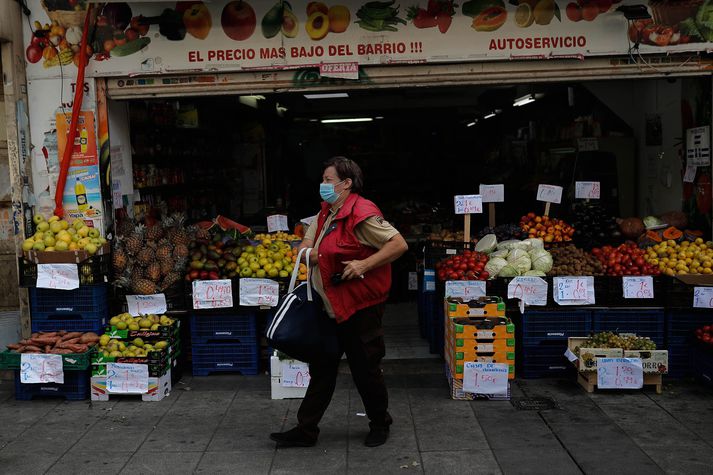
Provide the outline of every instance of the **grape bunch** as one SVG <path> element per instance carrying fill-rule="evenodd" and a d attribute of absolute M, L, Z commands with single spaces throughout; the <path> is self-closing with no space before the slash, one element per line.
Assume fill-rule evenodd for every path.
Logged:
<path fill-rule="evenodd" d="M 580 346 L 584 348 L 621 348 L 625 350 L 656 350 L 656 343 L 647 337 L 631 336 L 622 336 L 613 332 L 600 332 L 592 335 Z M 579 346 L 575 350 L 575 354 L 579 355 Z"/>

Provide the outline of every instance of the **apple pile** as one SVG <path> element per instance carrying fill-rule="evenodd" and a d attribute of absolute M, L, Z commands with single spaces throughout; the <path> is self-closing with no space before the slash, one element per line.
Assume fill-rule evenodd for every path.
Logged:
<path fill-rule="evenodd" d="M 440 281 L 455 280 L 479 280 L 484 281 L 489 278 L 489 273 L 484 269 L 489 259 L 487 254 L 475 251 L 466 250 L 462 253 L 448 258 L 441 261 L 436 264 L 436 273 Z"/>
<path fill-rule="evenodd" d="M 22 247 L 24 251 L 34 250 L 39 252 L 66 251 L 84 250 L 93 256 L 107 240 L 100 236 L 100 232 L 97 228 L 89 227 L 82 219 L 75 219 L 71 225 L 68 221 L 61 219 L 57 216 L 53 216 L 46 220 L 42 215 L 38 214 L 33 217 L 36 233 L 24 241 Z"/>
<path fill-rule="evenodd" d="M 706 344 L 713 345 L 713 325 L 706 325 L 695 330 L 696 338 L 700 342 L 702 342 Z"/>
<path fill-rule="evenodd" d="M 660 269 L 655 265 L 648 263 L 646 259 L 646 251 L 642 250 L 634 242 L 627 242 L 617 247 L 605 246 L 601 248 L 593 248 L 591 252 L 601 263 L 606 275 L 615 276 L 655 276 L 660 274 Z"/>

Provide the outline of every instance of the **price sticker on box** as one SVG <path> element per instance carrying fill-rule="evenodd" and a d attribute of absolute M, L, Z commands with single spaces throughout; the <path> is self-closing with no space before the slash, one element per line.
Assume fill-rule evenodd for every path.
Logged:
<path fill-rule="evenodd" d="M 149 373 L 147 364 L 109 363 L 107 365 L 106 388 L 108 393 L 144 394 L 148 392 L 148 385 Z"/>
<path fill-rule="evenodd" d="M 713 308 L 713 287 L 694 287 L 694 295 L 693 308 Z"/>
<path fill-rule="evenodd" d="M 268 233 L 271 233 L 279 231 L 289 231 L 287 215 L 276 214 L 267 217 L 267 221 Z"/>
<path fill-rule="evenodd" d="M 508 283 L 508 299 L 519 299 L 528 305 L 539 306 L 543 306 L 547 305 L 548 284 L 543 278 L 532 276 L 519 276 L 514 278 Z"/>
<path fill-rule="evenodd" d="M 193 309 L 204 309 L 227 308 L 233 307 L 232 282 L 228 279 L 223 280 L 197 280 L 192 282 L 192 287 Z"/>
<path fill-rule="evenodd" d="M 499 395 L 507 395 L 508 387 L 509 368 L 507 364 L 501 363 L 487 363 L 465 362 L 464 368 L 463 391 L 476 394 Z"/>
<path fill-rule="evenodd" d="M 482 202 L 486 203 L 505 202 L 504 188 L 504 184 L 494 184 L 490 185 L 484 184 L 480 184 L 479 193 L 482 198 Z"/>
<path fill-rule="evenodd" d="M 278 305 L 279 297 L 279 283 L 270 279 L 256 278 L 241 278 L 239 281 L 239 304 L 242 306 L 274 307 Z"/>
<path fill-rule="evenodd" d="M 287 361 L 282 361 L 282 373 L 281 386 L 286 387 L 305 388 L 309 386 L 310 378 L 309 365 L 303 362 Z"/>
<path fill-rule="evenodd" d="M 446 281 L 445 288 L 445 297 L 461 298 L 465 301 L 473 300 L 486 295 L 486 281 Z"/>
<path fill-rule="evenodd" d="M 455 207 L 455 214 L 463 215 L 464 214 L 479 214 L 483 212 L 482 207 L 482 199 L 481 195 L 458 195 L 454 197 Z"/>
<path fill-rule="evenodd" d="M 653 299 L 654 297 L 653 278 L 650 276 L 622 276 L 623 295 L 625 299 Z"/>
<path fill-rule="evenodd" d="M 642 360 L 639 358 L 597 358 L 597 386 L 601 389 L 639 389 L 643 387 L 644 378 Z"/>
<path fill-rule="evenodd" d="M 64 263 L 62 264 L 37 264 L 37 276 L 36 287 L 41 288 L 61 290 L 73 290 L 79 288 L 79 282 L 78 267 L 76 264 Z"/>
<path fill-rule="evenodd" d="M 156 294 L 152 295 L 126 295 L 127 307 L 127 312 L 133 316 L 135 316 L 154 314 L 160 315 L 166 313 L 167 309 L 165 294 Z"/>
<path fill-rule="evenodd" d="M 25 384 L 50 383 L 64 384 L 63 357 L 59 354 L 34 354 L 22 353 L 20 363 L 20 383 Z"/>
<path fill-rule="evenodd" d="M 538 187 L 537 196 L 536 200 L 551 203 L 560 204 L 562 196 L 563 188 L 559 186 L 544 184 L 540 184 Z"/>
<path fill-rule="evenodd" d="M 567 277 L 555 277 L 553 280 L 553 299 L 560 305 L 591 305 L 595 303 L 594 278 L 590 276 L 569 276 Z"/>
<path fill-rule="evenodd" d="M 575 184 L 575 199 L 600 199 L 601 191 L 601 187 L 600 182 L 596 181 L 577 181 Z"/>

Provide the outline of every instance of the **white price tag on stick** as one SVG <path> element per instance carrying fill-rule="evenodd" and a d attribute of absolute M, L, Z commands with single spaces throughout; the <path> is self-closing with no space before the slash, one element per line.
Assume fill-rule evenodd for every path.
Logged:
<path fill-rule="evenodd" d="M 274 307 L 278 305 L 279 295 L 279 283 L 270 279 L 254 278 L 241 278 L 239 281 L 239 302 L 240 306 L 265 306 Z"/>
<path fill-rule="evenodd" d="M 107 365 L 106 388 L 109 393 L 123 393 L 144 394 L 148 392 L 148 383 L 149 373 L 147 364 L 109 363 Z"/>
<path fill-rule="evenodd" d="M 693 308 L 713 308 L 713 287 L 694 287 L 694 295 Z"/>
<path fill-rule="evenodd" d="M 156 294 L 152 295 L 126 295 L 127 306 L 128 313 L 135 316 L 154 314 L 159 315 L 166 313 L 167 309 L 165 294 Z"/>
<path fill-rule="evenodd" d="M 654 297 L 653 278 L 650 276 L 622 276 L 623 295 L 625 299 L 653 299 Z"/>
<path fill-rule="evenodd" d="M 452 297 L 454 298 L 459 297 L 466 301 L 472 300 L 486 295 L 486 281 L 446 281 L 445 288 L 445 298 Z"/>
<path fill-rule="evenodd" d="M 594 278 L 591 276 L 570 276 L 566 277 L 555 277 L 553 280 L 553 297 L 556 303 L 560 305 L 591 305 L 595 304 Z"/>
<path fill-rule="evenodd" d="M 601 189 L 600 182 L 581 182 L 579 181 L 575 183 L 575 199 L 600 199 Z"/>
<path fill-rule="evenodd" d="M 507 295 L 509 299 L 521 299 L 526 305 L 543 306 L 547 305 L 548 284 L 543 278 L 532 276 L 518 276 L 511 280 L 508 285 L 508 291 Z"/>
<path fill-rule="evenodd" d="M 504 184 L 494 184 L 490 185 L 484 184 L 480 184 L 479 193 L 482 198 L 482 202 L 486 203 L 497 202 L 505 202 L 504 188 Z"/>
<path fill-rule="evenodd" d="M 563 188 L 559 186 L 543 184 L 538 186 L 537 196 L 536 200 L 540 201 L 558 204 L 560 204 L 562 196 Z"/>
<path fill-rule="evenodd" d="M 501 363 L 487 363 L 465 362 L 464 368 L 463 391 L 476 394 L 499 395 L 507 394 L 509 369 L 507 364 Z"/>
<path fill-rule="evenodd" d="M 298 362 L 282 361 L 282 374 L 281 385 L 284 387 L 290 387 L 305 388 L 309 385 L 310 379 L 309 364 L 302 362 Z"/>
<path fill-rule="evenodd" d="M 37 264 L 37 280 L 36 284 L 37 288 L 41 288 L 63 290 L 71 290 L 79 288 L 78 266 L 76 264 L 66 263 L 64 264 Z"/>
<path fill-rule="evenodd" d="M 455 214 L 478 214 L 482 213 L 482 197 L 479 195 L 458 195 L 454 197 L 455 209 Z"/>
<path fill-rule="evenodd" d="M 232 284 L 231 280 L 199 280 L 193 281 L 192 287 L 193 309 L 199 309 L 228 308 L 233 307 Z"/>
<path fill-rule="evenodd" d="M 643 387 L 643 366 L 640 358 L 597 358 L 597 385 L 599 389 L 639 389 Z"/>
<path fill-rule="evenodd" d="M 63 357 L 59 354 L 31 354 L 21 353 L 20 376 L 20 382 L 24 384 L 51 383 L 64 384 Z"/>
<path fill-rule="evenodd" d="M 272 215 L 267 217 L 267 221 L 268 233 L 271 233 L 279 231 L 289 231 L 287 216 L 278 214 L 276 215 Z"/>

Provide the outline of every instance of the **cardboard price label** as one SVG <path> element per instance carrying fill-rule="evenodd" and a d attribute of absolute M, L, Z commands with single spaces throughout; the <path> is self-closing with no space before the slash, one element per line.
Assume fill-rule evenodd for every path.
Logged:
<path fill-rule="evenodd" d="M 465 362 L 464 368 L 463 391 L 476 394 L 487 394 L 491 395 L 498 394 L 502 395 L 507 394 L 509 369 L 507 364 L 501 363 L 487 363 Z"/>
<path fill-rule="evenodd" d="M 436 279 L 435 270 L 429 269 L 425 269 L 424 272 L 423 287 L 425 292 L 434 292 L 436 288 Z"/>
<path fill-rule="evenodd" d="M 268 233 L 271 233 L 279 231 L 289 231 L 287 215 L 272 215 L 267 217 L 267 221 Z"/>
<path fill-rule="evenodd" d="M 686 149 L 688 166 L 709 166 L 711 153 L 710 146 L 710 126 L 687 129 Z"/>
<path fill-rule="evenodd" d="M 653 299 L 654 297 L 653 278 L 650 276 L 622 276 L 623 295 L 625 299 Z"/>
<path fill-rule="evenodd" d="M 42 288 L 64 290 L 70 290 L 77 289 L 79 285 L 78 265 L 64 262 L 64 264 L 37 264 L 37 277 L 36 288 Z"/>
<path fill-rule="evenodd" d="M 197 280 L 192 282 L 193 300 L 193 309 L 199 309 L 228 308 L 233 307 L 232 284 L 231 280 Z"/>
<path fill-rule="evenodd" d="M 575 183 L 575 199 L 600 199 L 601 191 L 601 187 L 600 182 L 579 182 L 579 181 Z"/>
<path fill-rule="evenodd" d="M 31 354 L 21 353 L 20 370 L 20 382 L 24 384 L 53 383 L 64 384 L 63 360 L 62 355 L 56 354 Z"/>
<path fill-rule="evenodd" d="M 148 392 L 148 383 L 149 373 L 147 364 L 109 363 L 107 365 L 106 388 L 109 393 L 119 393 L 144 394 Z"/>
<path fill-rule="evenodd" d="M 302 362 L 298 362 L 282 361 L 282 374 L 281 385 L 284 387 L 290 387 L 305 388 L 309 385 L 310 379 L 309 364 Z"/>
<path fill-rule="evenodd" d="M 713 308 L 713 287 L 694 287 L 694 296 L 693 307 L 698 308 Z"/>
<path fill-rule="evenodd" d="M 486 203 L 497 202 L 505 202 L 504 188 L 504 184 L 491 184 L 493 185 L 480 184 L 479 191 L 482 198 L 482 202 Z"/>
<path fill-rule="evenodd" d="M 482 199 L 481 195 L 458 195 L 454 197 L 455 209 L 455 214 L 478 214 L 482 213 Z"/>
<path fill-rule="evenodd" d="M 560 305 L 590 305 L 595 303 L 594 281 L 593 277 L 589 276 L 579 277 L 570 276 L 568 277 L 555 277 L 553 280 L 553 299 Z"/>
<path fill-rule="evenodd" d="M 279 283 L 270 279 L 250 278 L 241 278 L 239 281 L 239 301 L 241 306 L 265 306 L 274 307 L 278 305 L 279 297 Z"/>
<path fill-rule="evenodd" d="M 597 384 L 599 389 L 639 389 L 643 387 L 643 367 L 641 358 L 597 358 Z"/>
<path fill-rule="evenodd" d="M 153 314 L 160 315 L 166 313 L 167 309 L 165 294 L 156 294 L 152 295 L 127 295 L 126 298 L 128 309 L 128 313 L 133 316 L 137 316 Z"/>
<path fill-rule="evenodd" d="M 508 298 L 513 299 L 521 299 L 526 305 L 540 306 L 547 306 L 548 283 L 543 279 L 539 277 L 529 276 L 518 276 L 511 280 L 508 285 Z"/>
<path fill-rule="evenodd" d="M 445 297 L 459 297 L 467 301 L 479 298 L 486 295 L 486 281 L 446 281 L 445 288 Z"/>
<path fill-rule="evenodd" d="M 538 186 L 537 196 L 536 200 L 540 201 L 558 204 L 560 204 L 562 196 L 563 188 L 559 186 L 543 184 Z"/>

